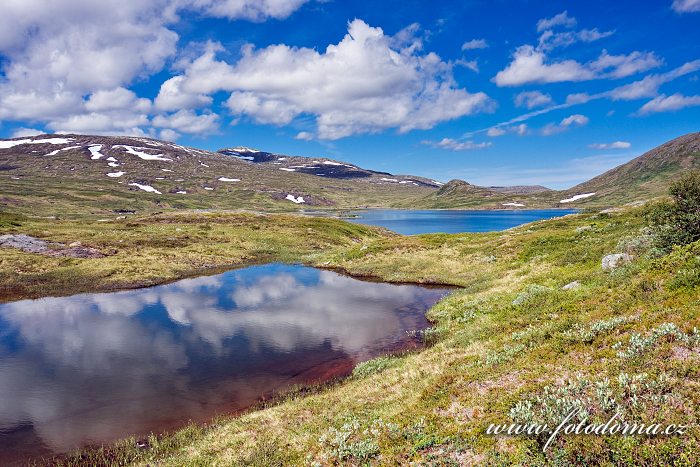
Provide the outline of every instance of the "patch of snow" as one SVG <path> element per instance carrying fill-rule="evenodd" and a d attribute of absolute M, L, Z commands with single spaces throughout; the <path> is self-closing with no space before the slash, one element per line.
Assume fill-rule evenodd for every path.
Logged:
<path fill-rule="evenodd" d="M 214 189 L 211 187 L 204 187 L 204 190 L 211 191 Z"/>
<path fill-rule="evenodd" d="M 444 185 L 444 183 L 434 180 L 430 180 L 434 183 L 438 185 Z"/>
<path fill-rule="evenodd" d="M 277 159 L 280 161 L 284 161 L 288 158 L 284 157 L 281 157 Z"/>
<path fill-rule="evenodd" d="M 329 165 L 340 166 L 345 165 L 340 163 L 329 161 L 324 161 L 323 164 Z"/>
<path fill-rule="evenodd" d="M 411 183 L 411 182 L 407 180 L 403 180 L 398 183 L 403 184 Z"/>
<path fill-rule="evenodd" d="M 20 180 L 20 177 L 12 176 L 11 175 L 11 179 L 18 180 Z"/>
<path fill-rule="evenodd" d="M 46 138 L 44 139 L 38 139 L 36 140 L 32 139 L 10 140 L 0 140 L 0 149 L 6 149 L 11 148 L 18 145 L 27 144 L 52 144 L 56 145 L 63 144 L 67 144 L 74 139 L 60 138 Z"/>
<path fill-rule="evenodd" d="M 253 158 L 255 157 L 251 156 L 233 155 L 232 156 L 237 158 L 240 159 L 252 161 L 255 159 Z"/>
<path fill-rule="evenodd" d="M 288 172 L 295 172 L 296 170 L 297 169 L 289 168 L 280 168 L 279 170 L 285 171 Z"/>
<path fill-rule="evenodd" d="M 111 156 L 106 159 L 108 161 L 114 162 L 118 162 L 119 161 L 115 158 Z"/>
<path fill-rule="evenodd" d="M 289 200 L 297 204 L 305 203 L 305 201 L 303 197 L 302 196 L 296 197 L 291 194 L 287 194 L 286 198 L 285 199 Z"/>
<path fill-rule="evenodd" d="M 512 202 L 508 202 L 510 203 L 502 203 L 502 206 L 507 206 L 524 207 L 525 205 L 526 204 Z"/>
<path fill-rule="evenodd" d="M 101 153 L 102 145 L 93 145 L 88 147 L 89 150 L 91 154 L 91 159 L 94 160 L 98 160 L 103 157 L 105 155 Z"/>
<path fill-rule="evenodd" d="M 162 177 L 157 177 L 154 179 L 159 180 L 163 180 L 166 178 Z"/>
<path fill-rule="evenodd" d="M 381 178 L 380 180 L 384 181 L 393 182 L 400 182 L 396 179 L 388 178 Z"/>
<path fill-rule="evenodd" d="M 164 172 L 173 172 L 173 170 L 162 168 L 164 169 L 160 169 Z"/>
<path fill-rule="evenodd" d="M 258 153 L 262 151 L 246 147 L 238 146 L 230 149 L 233 151 L 236 152 Z"/>
<path fill-rule="evenodd" d="M 119 172 L 109 173 L 106 175 L 109 177 L 116 178 L 120 177 L 126 173 L 127 172 L 120 171 Z"/>
<path fill-rule="evenodd" d="M 201 166 L 209 168 L 209 165 L 205 164 L 200 161 L 199 162 Z"/>
<path fill-rule="evenodd" d="M 151 192 L 157 194 L 163 194 L 151 186 L 147 185 L 143 185 L 138 183 L 129 183 L 130 186 L 135 186 L 142 190 L 147 192 Z"/>
<path fill-rule="evenodd" d="M 62 148 L 58 149 L 44 155 L 47 156 L 53 156 L 58 154 L 59 152 L 68 150 L 81 148 L 81 146 L 68 146 L 70 147 Z"/>
<path fill-rule="evenodd" d="M 560 200 L 560 203 L 568 203 L 576 201 L 580 199 L 582 199 L 590 197 L 596 194 L 595 192 L 591 193 L 590 193 L 575 195 L 570 198 Z"/>
<path fill-rule="evenodd" d="M 109 161 L 108 166 L 113 167 L 117 167 L 121 164 L 119 164 L 115 162 L 110 162 Z"/>
<path fill-rule="evenodd" d="M 234 178 L 221 177 L 217 180 L 224 182 L 236 182 L 240 181 L 240 179 Z"/>
<path fill-rule="evenodd" d="M 178 191 L 175 193 L 180 194 L 187 194 L 187 192 L 185 191 Z"/>
<path fill-rule="evenodd" d="M 168 161 L 172 160 L 168 158 L 165 158 L 163 154 L 149 154 L 141 151 L 144 150 L 154 150 L 150 148 L 135 147 L 124 145 L 116 145 L 111 148 L 124 148 L 128 154 L 134 155 L 144 160 L 151 160 Z"/>

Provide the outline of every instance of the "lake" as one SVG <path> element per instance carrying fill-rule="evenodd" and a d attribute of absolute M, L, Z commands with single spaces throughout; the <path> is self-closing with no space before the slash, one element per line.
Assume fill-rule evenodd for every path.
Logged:
<path fill-rule="evenodd" d="M 136 290 L 19 301 L 0 305 L 0 465 L 24 461 L 28 458 L 65 452 L 76 447 L 110 442 L 122 437 L 174 429 L 191 420 L 202 423 L 221 413 L 234 413 L 291 386 L 325 381 L 349 374 L 355 364 L 384 353 L 420 345 L 410 333 L 430 326 L 423 313 L 450 290 L 362 281 L 329 271 L 294 265 L 268 264 Z"/>
<path fill-rule="evenodd" d="M 383 227 L 403 235 L 410 235 L 430 233 L 455 233 L 500 231 L 530 222 L 571 214 L 580 211 L 572 209 L 514 210 L 389 210 L 374 209 L 350 212 L 359 217 L 344 219 L 352 222 Z"/>

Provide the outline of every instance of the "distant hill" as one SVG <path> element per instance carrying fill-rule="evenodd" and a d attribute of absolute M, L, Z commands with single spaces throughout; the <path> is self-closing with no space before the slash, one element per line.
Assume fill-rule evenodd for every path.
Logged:
<path fill-rule="evenodd" d="M 438 208 L 445 209 L 449 208 L 482 209 L 506 209 L 529 208 L 556 207 L 552 197 L 539 198 L 539 194 L 555 193 L 543 187 L 538 188 L 534 187 L 484 187 L 473 185 L 462 180 L 455 179 L 449 182 L 436 191 L 429 194 L 420 201 L 420 206 L 427 208 Z"/>
<path fill-rule="evenodd" d="M 590 195 L 586 200 L 586 204 L 615 205 L 644 200 L 666 194 L 669 186 L 682 172 L 689 170 L 700 170 L 700 131 L 679 137 L 653 149 L 628 162 L 563 192 L 565 196 L 584 195 Z"/>
<path fill-rule="evenodd" d="M 356 166 L 323 158 L 317 159 L 270 154 L 245 148 L 234 148 L 213 152 L 144 137 L 117 137 L 78 135 L 42 135 L 0 141 L 0 209 L 30 210 L 41 215 L 88 210 L 97 214 L 114 212 L 149 211 L 167 209 L 245 209 L 274 211 L 297 209 L 301 207 L 346 209 L 364 207 L 390 207 L 420 199 L 438 188 L 439 183 L 420 177 L 401 176 L 365 170 Z"/>
<path fill-rule="evenodd" d="M 394 175 L 390 173 L 374 171 L 361 168 L 353 164 L 326 158 L 314 158 L 271 153 L 245 147 L 234 147 L 219 150 L 218 153 L 230 156 L 257 164 L 266 165 L 276 170 L 302 173 L 336 179 L 362 179 L 376 183 L 391 184 L 408 184 L 437 188 L 443 183 L 422 177 L 406 175 Z"/>

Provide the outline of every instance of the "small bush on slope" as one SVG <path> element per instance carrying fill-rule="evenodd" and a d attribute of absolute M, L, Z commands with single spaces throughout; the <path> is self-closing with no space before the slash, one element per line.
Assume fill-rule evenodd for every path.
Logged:
<path fill-rule="evenodd" d="M 689 173 L 673 184 L 669 190 L 672 200 L 656 204 L 649 209 L 647 216 L 655 228 L 656 238 L 659 247 L 668 250 L 675 245 L 684 245 L 689 244 L 700 239 L 700 172 L 695 171 Z"/>

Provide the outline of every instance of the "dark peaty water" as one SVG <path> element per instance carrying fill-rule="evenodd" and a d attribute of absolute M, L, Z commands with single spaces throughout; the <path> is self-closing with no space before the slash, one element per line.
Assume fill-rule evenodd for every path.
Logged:
<path fill-rule="evenodd" d="M 231 271 L 218 275 L 183 280 L 166 285 L 130 291 L 19 301 L 0 306 L 0 465 L 67 451 L 75 447 L 108 442 L 133 434 L 139 435 L 175 428 L 190 420 L 205 421 L 219 413 L 230 413 L 252 405 L 261 398 L 295 384 L 309 384 L 349 373 L 357 362 L 416 343 L 405 331 L 427 328 L 424 312 L 446 294 L 448 290 L 362 281 L 332 272 L 299 266 L 272 264 Z"/>
<path fill-rule="evenodd" d="M 405 235 L 436 233 L 486 232 L 503 230 L 527 223 L 578 212 L 572 209 L 514 210 L 382 210 L 371 210 L 357 211 L 352 213 L 360 217 L 345 219 L 352 222 L 384 227 L 398 233 Z"/>

